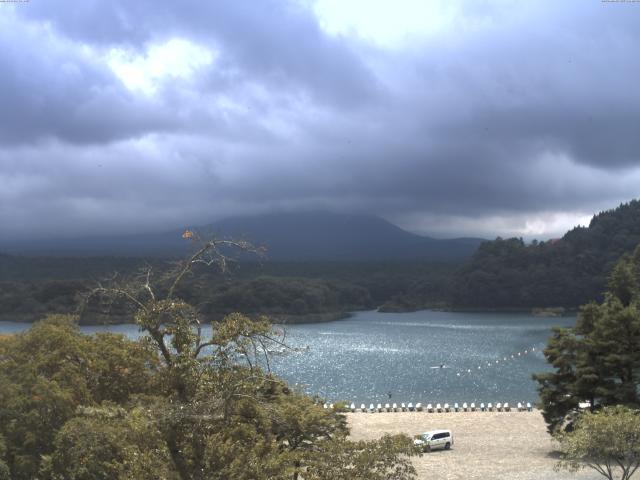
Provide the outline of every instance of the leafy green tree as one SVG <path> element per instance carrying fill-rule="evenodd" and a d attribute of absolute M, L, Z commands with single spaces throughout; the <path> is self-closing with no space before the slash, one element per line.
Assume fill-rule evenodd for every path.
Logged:
<path fill-rule="evenodd" d="M 623 257 L 614 269 L 609 281 L 609 289 L 602 304 L 591 303 L 582 307 L 576 327 L 567 329 L 555 329 L 545 351 L 546 360 L 555 368 L 553 372 L 534 375 L 534 379 L 538 381 L 543 414 L 552 433 L 559 428 L 568 417 L 577 414 L 578 402 L 589 401 L 593 409 L 598 405 L 626 405 L 632 407 L 640 406 L 640 305 L 640 246 L 633 255 Z"/>
<path fill-rule="evenodd" d="M 252 320 L 240 314 L 230 314 L 223 321 L 211 323 L 211 333 L 205 336 L 199 312 L 179 296 L 179 285 L 198 265 L 225 264 L 227 258 L 222 252 L 223 247 L 247 247 L 230 242 L 211 242 L 203 243 L 193 256 L 181 263 L 170 277 L 165 276 L 154 282 L 151 270 L 147 270 L 140 281 L 102 285 L 89 293 L 107 300 L 117 297 L 131 302 L 136 308 L 135 320 L 146 336 L 138 343 L 156 351 L 156 363 L 151 363 L 148 373 L 134 377 L 152 390 L 130 394 L 125 385 L 115 398 L 101 398 L 102 389 L 89 389 L 82 408 L 77 408 L 49 431 L 39 471 L 42 478 L 84 480 L 110 478 L 161 478 L 186 480 L 207 479 L 328 479 L 337 477 L 327 472 L 345 469 L 357 476 L 343 474 L 343 478 L 411 479 L 415 472 L 407 456 L 414 454 L 409 437 L 397 437 L 376 442 L 361 443 L 349 441 L 345 418 L 339 411 L 323 409 L 318 402 L 296 392 L 270 373 L 268 351 L 274 344 L 286 348 L 266 319 Z M 119 358 L 108 352 L 104 365 L 119 364 Z M 320 468 L 319 458 L 326 465 Z"/>
<path fill-rule="evenodd" d="M 403 480 L 415 477 L 409 456 L 415 454 L 408 436 L 385 438 L 377 442 L 350 442 L 345 418 L 338 410 L 324 410 L 318 401 L 290 389 L 287 384 L 270 373 L 268 352 L 272 347 L 288 348 L 266 318 L 252 319 L 235 312 L 204 330 L 199 311 L 182 298 L 181 282 L 199 267 L 217 264 L 225 268 L 227 247 L 248 247 L 243 244 L 216 241 L 202 243 L 193 256 L 178 264 L 175 270 L 154 277 L 151 267 L 131 281 L 113 280 L 88 292 L 86 301 L 121 308 L 123 302 L 134 305 L 135 320 L 144 334 L 137 342 L 112 334 L 81 335 L 72 316 L 51 316 L 25 332 L 0 339 L 0 478 L 40 480 L 164 479 L 168 480 L 233 479 L 241 480 L 362 478 Z"/>
<path fill-rule="evenodd" d="M 10 471 L 5 459 L 6 453 L 6 444 L 3 436 L 0 434 L 0 480 L 10 480 Z"/>
<path fill-rule="evenodd" d="M 28 332 L 3 338 L 0 343 L 0 433 L 6 440 L 6 462 L 16 480 L 37 478 L 42 456 L 52 453 L 56 434 L 68 420 L 74 417 L 79 406 L 97 405 L 103 401 L 126 402 L 132 395 L 150 392 L 151 380 L 157 361 L 156 353 L 140 342 L 131 342 L 120 336 L 105 334 L 86 336 L 79 332 L 71 316 L 53 316 L 35 324 Z"/>
<path fill-rule="evenodd" d="M 411 439 L 403 435 L 392 436 L 386 435 L 379 440 L 375 441 L 341 442 L 337 441 L 328 442 L 324 449 L 311 459 L 308 469 L 304 472 L 304 478 L 311 480 L 399 480 L 413 477 L 415 471 L 410 461 L 410 456 L 415 455 L 416 450 Z"/>
<path fill-rule="evenodd" d="M 41 470 L 42 477 L 54 480 L 107 480 L 118 479 L 155 480 L 159 479 L 178 480 L 177 476 L 172 470 L 168 451 L 159 432 L 156 427 L 157 423 L 148 410 L 142 407 L 137 407 L 127 410 L 121 407 L 106 406 L 99 408 L 81 408 L 78 415 L 67 422 L 57 434 L 52 455 L 45 457 Z"/>
<path fill-rule="evenodd" d="M 609 480 L 619 479 L 624 480 L 630 479 L 640 466 L 640 411 L 620 406 L 606 407 L 596 413 L 588 412 L 581 414 L 575 425 L 574 431 L 561 433 L 556 436 L 560 443 L 562 453 L 557 468 L 575 471 L 588 467 L 596 471 Z"/>

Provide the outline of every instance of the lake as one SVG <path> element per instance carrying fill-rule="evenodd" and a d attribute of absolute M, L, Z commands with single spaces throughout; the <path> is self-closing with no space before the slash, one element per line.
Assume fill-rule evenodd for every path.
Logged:
<path fill-rule="evenodd" d="M 308 350 L 272 358 L 272 369 L 293 384 L 297 384 L 308 393 L 320 395 L 330 401 L 344 400 L 357 403 L 416 402 L 428 403 L 497 402 L 533 402 L 537 400 L 536 384 L 530 379 L 533 373 L 549 370 L 542 352 L 553 326 L 573 326 L 575 317 L 555 318 L 542 318 L 524 314 L 488 313 L 462 313 L 431 311 L 404 313 L 383 313 L 368 311 L 355 313 L 351 318 L 335 322 L 286 326 L 286 338 L 290 345 Z M 135 338 L 140 335 L 135 325 L 81 326 L 83 332 L 109 331 Z M 28 324 L 0 322 L 0 333 L 16 332 L 28 328 Z"/>

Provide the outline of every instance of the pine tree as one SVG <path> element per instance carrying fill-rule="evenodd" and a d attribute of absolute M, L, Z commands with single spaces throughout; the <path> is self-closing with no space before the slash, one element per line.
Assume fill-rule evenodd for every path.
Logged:
<path fill-rule="evenodd" d="M 632 255 L 623 257 L 614 268 L 609 280 L 608 289 L 602 304 L 592 303 L 582 306 L 576 328 L 556 329 L 545 351 L 546 360 L 555 368 L 554 372 L 534 375 L 534 379 L 539 382 L 539 389 L 544 416 L 551 432 L 555 432 L 572 413 L 576 413 L 579 402 L 589 401 L 593 410 L 599 405 L 625 405 L 635 407 L 640 405 L 640 245 Z"/>

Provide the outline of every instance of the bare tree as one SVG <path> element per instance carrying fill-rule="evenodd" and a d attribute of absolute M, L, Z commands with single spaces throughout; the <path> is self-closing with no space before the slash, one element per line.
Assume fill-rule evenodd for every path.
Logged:
<path fill-rule="evenodd" d="M 108 306 L 119 300 L 130 304 L 135 311 L 133 319 L 146 336 L 142 338 L 160 353 L 164 395 L 169 401 L 162 405 L 161 424 L 170 454 L 181 478 L 197 478 L 193 473 L 203 468 L 205 460 L 204 439 L 218 425 L 227 421 L 234 402 L 246 397 L 260 402 L 260 395 L 274 384 L 281 388 L 284 384 L 270 374 L 269 352 L 272 347 L 287 348 L 283 337 L 273 330 L 270 321 L 265 317 L 251 319 L 238 313 L 227 315 L 223 321 L 211 323 L 211 334 L 205 334 L 201 317 L 197 309 L 179 297 L 178 287 L 199 267 L 213 267 L 225 272 L 236 258 L 234 254 L 262 255 L 263 250 L 245 241 L 222 239 L 202 240 L 195 232 L 187 231 L 182 236 L 195 246 L 193 254 L 161 271 L 156 271 L 149 263 L 128 279 L 117 274 L 99 283 L 84 296 L 84 307 L 97 298 Z M 244 361 L 248 368 L 238 369 L 239 361 Z"/>

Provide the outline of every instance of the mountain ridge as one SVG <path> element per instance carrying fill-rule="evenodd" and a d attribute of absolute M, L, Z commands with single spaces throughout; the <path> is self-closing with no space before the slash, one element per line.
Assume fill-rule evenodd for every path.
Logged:
<path fill-rule="evenodd" d="M 468 259 L 483 240 L 478 238 L 436 239 L 411 233 L 384 219 L 374 216 L 315 211 L 311 212 L 285 212 L 226 218 L 204 226 L 174 229 L 163 232 L 132 235 L 97 236 L 58 240 L 23 242 L 17 244 L 0 246 L 0 252 L 22 255 L 91 257 L 100 256 L 137 257 L 179 257 L 188 254 L 189 243 L 182 238 L 182 233 L 187 229 L 198 231 L 204 239 L 210 236 L 241 238 L 267 247 L 267 260 L 276 261 L 408 261 L 412 260 L 456 262 Z"/>

